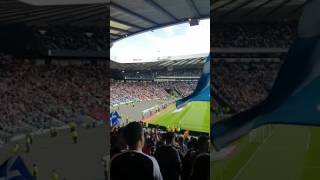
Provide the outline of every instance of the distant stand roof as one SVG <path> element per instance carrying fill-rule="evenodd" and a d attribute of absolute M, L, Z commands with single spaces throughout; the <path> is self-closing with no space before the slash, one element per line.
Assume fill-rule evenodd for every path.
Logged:
<path fill-rule="evenodd" d="M 206 57 L 197 57 L 195 58 L 190 58 L 175 60 L 164 60 L 152 62 L 136 63 L 120 63 L 113 61 L 110 62 L 110 67 L 111 69 L 122 70 L 149 70 L 156 69 L 171 68 L 171 67 L 175 69 L 202 69 L 203 65 L 206 61 Z"/>

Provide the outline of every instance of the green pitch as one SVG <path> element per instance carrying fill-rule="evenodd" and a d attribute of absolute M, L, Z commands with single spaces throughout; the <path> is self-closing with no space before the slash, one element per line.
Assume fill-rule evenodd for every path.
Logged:
<path fill-rule="evenodd" d="M 177 110 L 175 106 L 170 106 L 168 109 L 161 113 L 155 116 L 149 123 L 150 124 L 159 125 L 165 127 L 174 128 L 178 128 L 192 131 L 209 133 L 210 131 L 210 102 L 194 101 L 189 103 L 183 107 Z"/>
<path fill-rule="evenodd" d="M 235 151 L 225 158 L 226 159 L 211 162 L 211 180 L 271 180 L 281 180 L 285 179 L 296 180 L 307 180 L 320 179 L 320 128 L 315 128 L 300 126 L 290 126 L 278 125 L 273 127 L 271 131 L 267 132 L 263 132 L 263 128 L 258 129 L 255 136 L 250 141 L 250 136 L 244 137 L 234 144 L 236 147 Z"/>

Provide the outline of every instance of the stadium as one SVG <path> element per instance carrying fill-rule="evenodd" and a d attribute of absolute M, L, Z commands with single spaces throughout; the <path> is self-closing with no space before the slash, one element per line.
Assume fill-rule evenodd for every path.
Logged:
<path fill-rule="evenodd" d="M 110 92 L 111 106 L 110 110 L 119 112 L 123 118 L 123 123 L 127 123 L 126 120 L 131 121 L 141 121 L 152 124 L 156 124 L 164 127 L 173 126 L 176 128 L 200 132 L 209 132 L 209 117 L 200 117 L 203 116 L 208 116 L 208 113 L 199 113 L 203 110 L 203 112 L 209 112 L 209 107 L 186 111 L 191 114 L 186 114 L 184 118 L 190 118 L 181 122 L 179 128 L 177 124 L 173 123 L 174 116 L 169 118 L 165 116 L 173 116 L 172 114 L 175 110 L 174 105 L 176 100 L 188 96 L 194 91 L 197 82 L 200 77 L 202 69 L 206 59 L 205 55 L 200 55 L 201 57 L 165 61 L 161 61 L 145 63 L 130 63 L 122 64 L 111 61 L 110 65 L 112 73 L 111 90 Z M 206 122 L 199 122 L 199 119 L 206 119 Z M 164 114 L 163 115 L 162 110 L 169 111 Z"/>
<path fill-rule="evenodd" d="M 175 38 L 181 36 L 182 40 L 185 33 L 174 32 L 175 27 L 189 31 L 194 27 L 200 26 L 203 21 L 209 18 L 210 12 L 210 2 L 206 0 L 196 1 L 181 1 L 157 0 L 132 2 L 120 0 L 110 1 L 110 42 L 111 46 L 110 61 L 111 78 L 110 83 L 110 109 L 111 145 L 110 156 L 111 160 L 110 175 L 111 179 L 163 179 L 187 179 L 191 176 L 195 179 L 209 179 L 209 156 L 208 152 L 209 140 L 208 135 L 210 131 L 210 102 L 202 100 L 187 101 L 181 106 L 177 105 L 179 100 L 189 98 L 195 95 L 196 89 L 200 87 L 198 82 L 203 78 L 204 69 L 210 69 L 208 58 L 209 50 L 209 43 L 206 52 L 190 54 L 187 50 L 177 55 L 163 53 L 166 46 L 170 46 L 172 51 L 180 51 L 183 45 L 176 47 L 167 43 L 157 45 L 158 39 L 165 38 L 162 34 Z M 154 162 L 153 169 L 157 169 L 158 163 L 160 168 L 159 177 L 147 178 L 149 167 L 145 167 L 147 163 L 139 164 L 143 157 Z M 203 158 L 207 158 L 202 165 L 203 169 L 197 172 L 202 172 L 203 176 L 196 176 L 195 172 L 191 174 L 194 165 L 192 159 L 196 159 L 197 155 L 203 153 Z M 130 145 L 131 138 L 136 136 L 140 139 L 138 144 Z M 155 40 L 146 45 L 142 43 L 145 39 L 138 37 L 144 37 Z M 151 53 L 148 47 L 155 45 L 159 48 Z M 193 42 L 186 42 L 191 47 L 198 46 Z M 205 39 L 209 39 L 209 25 L 205 32 L 208 32 Z M 140 131 L 143 127 L 142 137 L 135 134 Z M 124 174 L 122 169 L 127 169 Z M 138 49 L 131 50 L 129 47 Z M 208 89 L 207 97 L 210 94 Z M 206 63 L 208 68 L 204 68 Z M 166 159 L 164 153 L 168 155 Z"/>
<path fill-rule="evenodd" d="M 109 52 L 106 36 L 105 24 L 107 4 L 102 1 L 92 1 L 88 4 L 83 1 L 30 1 L 6 0 L 0 2 L 0 35 L 1 39 L 0 48 L 0 88 L 0 110 L 1 114 L 0 125 L 0 179 L 87 179 L 105 179 L 104 158 L 107 154 L 107 110 L 109 106 L 109 97 L 106 92 L 108 85 L 108 70 L 109 64 L 106 58 Z"/>
<path fill-rule="evenodd" d="M 211 44 L 214 60 L 211 67 L 212 73 L 211 95 L 212 124 L 223 121 L 228 118 L 245 111 L 264 101 L 272 89 L 287 56 L 289 48 L 297 38 L 298 21 L 301 17 L 302 11 L 307 1 L 261 1 L 214 1 L 213 8 L 215 17 L 214 28 L 211 38 Z M 318 153 L 319 147 L 319 128 L 307 126 L 279 125 L 261 126 L 221 150 L 212 152 L 211 161 L 211 179 L 215 180 L 286 179 L 298 179 L 302 180 L 319 179 L 319 157 Z M 290 114 L 295 114 L 291 110 Z M 296 120 L 297 116 L 292 118 Z"/>

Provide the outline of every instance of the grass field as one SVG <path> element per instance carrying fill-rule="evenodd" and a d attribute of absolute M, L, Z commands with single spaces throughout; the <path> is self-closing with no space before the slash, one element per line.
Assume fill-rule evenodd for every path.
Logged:
<path fill-rule="evenodd" d="M 165 127 L 176 128 L 180 127 L 182 129 L 199 132 L 209 133 L 210 131 L 210 103 L 206 102 L 194 101 L 190 103 L 179 109 L 176 109 L 175 105 L 170 106 L 165 110 L 155 115 L 149 122 L 150 124 L 154 124 L 159 125 Z"/>
<path fill-rule="evenodd" d="M 256 130 L 257 134 L 254 141 L 251 141 L 249 136 L 244 137 L 235 143 L 236 149 L 232 154 L 223 160 L 211 162 L 211 180 L 294 180 L 307 180 L 320 179 L 320 128 L 315 128 L 299 126 L 290 126 L 278 125 L 273 127 L 271 131 L 262 137 L 262 128 Z"/>

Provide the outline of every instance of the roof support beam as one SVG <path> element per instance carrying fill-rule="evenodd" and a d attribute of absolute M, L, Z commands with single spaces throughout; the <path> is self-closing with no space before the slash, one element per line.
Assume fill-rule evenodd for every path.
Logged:
<path fill-rule="evenodd" d="M 53 22 L 55 23 L 60 22 L 74 22 L 74 20 L 77 20 L 79 16 L 83 15 L 84 13 L 85 15 L 96 12 L 100 12 L 100 14 L 103 14 L 104 10 L 105 12 L 105 7 L 94 7 L 92 8 L 88 8 L 87 10 L 83 11 L 72 12 L 72 13 L 67 15 L 71 16 L 70 15 L 72 14 L 73 17 L 72 18 L 68 18 L 68 16 L 66 16 L 66 15 L 55 18 L 48 21 L 48 22 L 53 23 Z M 66 19 L 70 19 L 67 21 L 66 20 Z"/>
<path fill-rule="evenodd" d="M 305 6 L 306 2 L 305 2 L 299 6 L 291 11 L 289 12 L 293 14 L 300 10 Z"/>
<path fill-rule="evenodd" d="M 272 1 L 274 0 L 267 0 L 267 1 L 261 4 L 255 8 L 251 10 L 243 15 L 242 14 L 243 18 L 245 16 L 247 16 L 257 11 L 263 7 L 264 6 L 268 4 Z"/>
<path fill-rule="evenodd" d="M 111 36 L 115 36 L 119 38 L 123 37 L 122 36 L 122 35 L 112 33 L 111 31 L 110 34 Z"/>
<path fill-rule="evenodd" d="M 220 17 L 224 17 L 233 13 L 237 12 L 239 10 L 252 2 L 254 2 L 252 0 L 248 0 L 242 3 L 238 6 L 233 8 L 227 12 L 219 16 Z"/>
<path fill-rule="evenodd" d="M 152 24 L 159 25 L 158 23 L 154 21 L 139 14 L 119 5 L 114 3 L 115 2 L 110 2 L 110 6 L 115 7 L 113 8 L 119 9 L 119 10 L 124 12 L 128 14 L 130 14 L 137 17 L 138 18 L 143 20 Z"/>
<path fill-rule="evenodd" d="M 22 22 L 26 23 L 31 22 L 37 22 L 42 20 L 52 23 L 52 21 L 62 20 L 65 21 L 66 19 L 66 18 L 70 17 L 71 14 L 74 15 L 81 12 L 83 13 L 88 11 L 88 9 L 90 10 L 100 8 L 97 6 L 93 5 L 88 7 L 80 6 L 79 8 L 66 10 L 64 11 L 58 11 L 50 13 L 49 12 L 45 13 L 45 12 L 40 15 L 39 14 L 37 15 L 31 16 L 31 15 L 25 18 L 21 18 L 13 22 Z"/>
<path fill-rule="evenodd" d="M 20 19 L 29 16 L 35 16 L 45 14 L 58 12 L 66 10 L 67 11 L 73 9 L 71 8 L 61 8 L 60 10 L 56 8 L 51 8 L 47 7 L 49 8 L 42 8 L 38 10 L 36 9 L 28 9 L 24 11 L 25 10 L 18 10 L 14 12 L 6 13 L 3 14 L 3 12 L 0 13 L 1 20 L 5 20 L 7 21 L 16 19 Z"/>
<path fill-rule="evenodd" d="M 93 19 L 95 17 L 102 17 L 103 13 L 104 14 L 104 11 L 100 12 L 102 11 L 97 11 L 87 16 L 84 16 L 80 18 L 73 19 L 73 20 L 68 22 L 68 23 L 72 24 L 76 24 L 75 23 L 90 19 Z M 106 15 L 108 13 L 106 12 L 105 12 Z"/>
<path fill-rule="evenodd" d="M 194 0 L 186 0 L 187 3 L 189 7 L 191 7 L 194 11 L 196 16 L 199 17 L 201 16 L 200 12 L 196 5 L 195 6 Z"/>
<path fill-rule="evenodd" d="M 129 31 L 122 29 L 114 27 L 110 27 L 111 30 L 113 30 L 121 32 L 128 34 L 131 33 Z"/>
<path fill-rule="evenodd" d="M 222 0 L 214 0 L 210 2 L 212 3 L 210 4 L 214 4 Z"/>
<path fill-rule="evenodd" d="M 121 38 L 121 36 L 117 34 L 115 34 L 109 33 L 111 34 L 109 35 L 114 37 L 114 39 L 119 38 Z"/>
<path fill-rule="evenodd" d="M 171 18 L 172 19 L 176 21 L 179 21 L 175 16 L 166 9 L 164 8 L 156 2 L 152 0 L 145 0 L 145 2 L 146 2 L 150 5 L 156 9 L 160 11 L 164 14 Z"/>
<path fill-rule="evenodd" d="M 217 7 L 218 8 L 214 8 L 214 12 L 215 11 L 222 8 L 227 6 L 231 4 L 235 1 L 237 0 L 232 0 L 228 2 L 227 2 L 222 5 Z"/>
<path fill-rule="evenodd" d="M 292 0 L 285 0 L 280 4 L 278 5 L 280 6 L 278 6 L 273 9 L 267 14 L 266 15 L 265 17 L 270 16 L 280 9 L 291 1 Z"/>
<path fill-rule="evenodd" d="M 133 27 L 139 29 L 144 29 L 144 28 L 130 23 L 128 22 L 123 21 L 118 19 L 116 19 L 112 17 L 110 17 L 110 20 L 113 21 L 120 23 L 127 26 Z"/>

